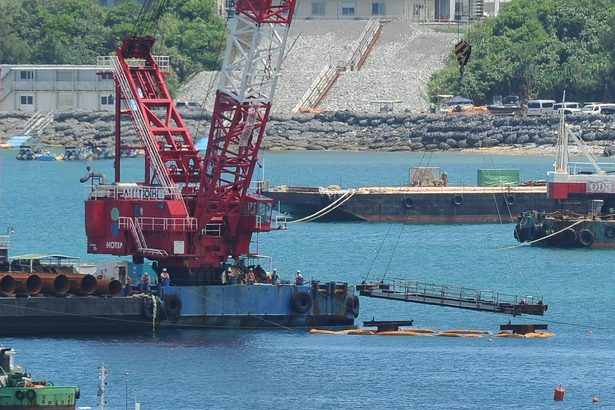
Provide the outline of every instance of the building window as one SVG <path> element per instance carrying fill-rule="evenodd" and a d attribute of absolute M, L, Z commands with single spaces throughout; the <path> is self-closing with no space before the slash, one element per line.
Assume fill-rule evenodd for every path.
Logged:
<path fill-rule="evenodd" d="M 114 99 L 113 95 L 108 95 L 110 96 L 102 96 L 101 99 L 101 105 L 113 105 L 114 103 Z"/>
<path fill-rule="evenodd" d="M 325 3 L 312 3 L 312 15 L 324 16 L 325 14 Z"/>
<path fill-rule="evenodd" d="M 20 71 L 20 79 L 23 80 L 33 79 L 34 77 L 34 72 L 32 71 Z"/>
<path fill-rule="evenodd" d="M 73 81 L 73 75 L 72 71 L 59 71 L 56 73 L 56 77 L 57 81 L 62 81 L 69 82 Z"/>
<path fill-rule="evenodd" d="M 23 95 L 21 96 L 20 97 L 20 104 L 23 105 L 33 105 L 33 96 L 29 95 Z"/>
<path fill-rule="evenodd" d="M 372 3 L 372 15 L 385 15 L 385 3 Z"/>
<path fill-rule="evenodd" d="M 354 15 L 355 13 L 356 3 L 353 1 L 343 1 L 341 6 L 342 8 L 342 15 L 347 16 Z"/>
<path fill-rule="evenodd" d="M 72 93 L 59 93 L 58 96 L 58 106 L 62 108 L 66 108 L 73 107 L 74 105 L 74 94 Z"/>
<path fill-rule="evenodd" d="M 105 72 L 100 74 L 100 79 L 103 80 L 112 80 L 113 78 L 113 74 L 111 73 Z"/>

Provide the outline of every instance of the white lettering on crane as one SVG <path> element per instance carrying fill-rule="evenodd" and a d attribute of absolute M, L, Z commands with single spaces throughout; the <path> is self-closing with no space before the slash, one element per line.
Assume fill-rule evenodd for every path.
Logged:
<path fill-rule="evenodd" d="M 115 241 L 107 241 L 105 245 L 107 249 L 122 249 L 123 247 L 123 242 Z"/>
<path fill-rule="evenodd" d="M 591 182 L 587 184 L 587 191 L 590 192 L 606 193 L 610 193 L 614 192 L 613 185 L 613 183 L 607 182 Z"/>
<path fill-rule="evenodd" d="M 122 194 L 123 198 L 128 199 L 153 199 L 160 200 L 165 198 L 164 190 L 154 187 L 136 187 L 132 188 L 124 188 Z"/>

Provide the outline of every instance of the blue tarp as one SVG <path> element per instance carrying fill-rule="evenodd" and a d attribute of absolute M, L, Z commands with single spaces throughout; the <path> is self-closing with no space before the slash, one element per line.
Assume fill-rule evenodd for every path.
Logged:
<path fill-rule="evenodd" d="M 28 140 L 33 137 L 29 135 L 24 135 L 20 136 L 15 136 L 8 139 L 7 144 L 12 148 L 17 148 L 19 147 L 28 141 Z"/>

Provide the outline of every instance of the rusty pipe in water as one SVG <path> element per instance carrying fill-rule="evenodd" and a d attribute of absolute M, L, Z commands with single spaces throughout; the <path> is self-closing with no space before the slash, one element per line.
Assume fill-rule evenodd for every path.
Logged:
<path fill-rule="evenodd" d="M 12 275 L 4 273 L 0 273 L 0 296 L 11 296 L 15 292 L 16 286 L 16 280 Z"/>
<path fill-rule="evenodd" d="M 98 295 L 110 295 L 114 296 L 119 294 L 122 290 L 122 286 L 121 282 L 115 279 L 97 279 L 97 288 L 95 294 Z"/>
<path fill-rule="evenodd" d="M 65 274 L 38 274 L 41 278 L 43 282 L 43 293 L 55 295 L 60 296 L 64 295 L 69 292 L 70 286 L 70 282 L 68 278 Z"/>
<path fill-rule="evenodd" d="M 43 280 L 38 274 L 16 273 L 11 274 L 13 275 L 16 281 L 16 293 L 25 293 L 30 295 L 34 295 L 40 293 L 43 287 Z"/>
<path fill-rule="evenodd" d="M 70 284 L 70 293 L 74 294 L 85 295 L 90 295 L 94 293 L 97 289 L 97 281 L 96 277 L 90 274 L 67 274 Z"/>

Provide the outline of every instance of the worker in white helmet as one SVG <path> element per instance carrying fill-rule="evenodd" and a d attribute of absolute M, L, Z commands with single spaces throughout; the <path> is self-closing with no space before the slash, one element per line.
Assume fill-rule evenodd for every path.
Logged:
<path fill-rule="evenodd" d="M 297 270 L 295 278 L 296 284 L 297 285 L 303 285 L 304 279 L 303 281 L 303 276 L 300 270 Z"/>

